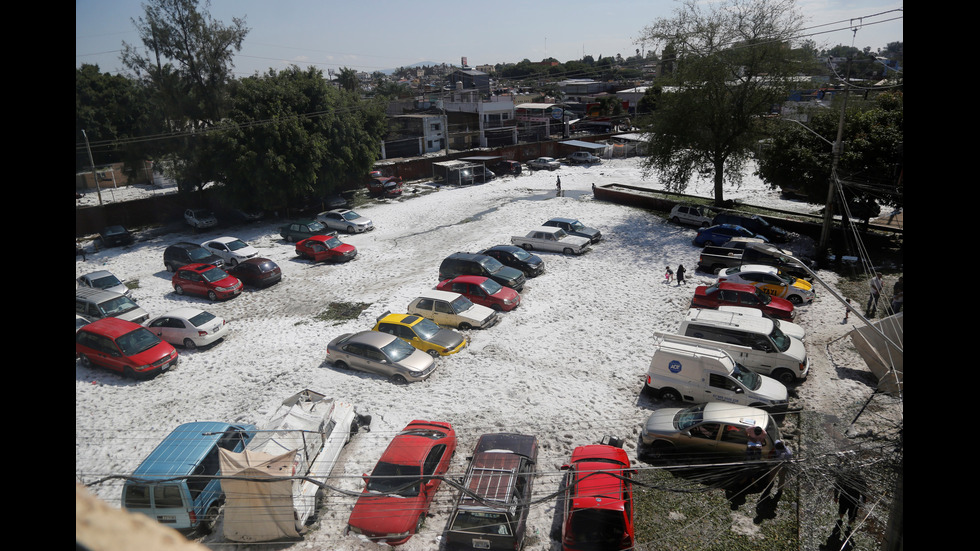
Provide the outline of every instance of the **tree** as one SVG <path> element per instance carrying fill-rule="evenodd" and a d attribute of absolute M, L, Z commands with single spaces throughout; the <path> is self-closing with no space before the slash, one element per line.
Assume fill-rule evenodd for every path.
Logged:
<path fill-rule="evenodd" d="M 118 142 L 149 133 L 148 100 L 142 88 L 134 81 L 124 76 L 101 72 L 97 65 L 85 64 L 76 69 L 76 142 L 84 143 L 83 130 L 91 145 L 94 162 L 98 165 L 129 160 L 128 154 L 133 148 L 121 146 Z M 89 156 L 83 147 L 76 150 L 76 171 L 89 168 Z"/>
<path fill-rule="evenodd" d="M 900 91 L 879 94 L 867 105 L 850 99 L 842 137 L 842 152 L 838 161 L 837 174 L 842 183 L 846 201 L 850 206 L 882 203 L 898 207 L 903 205 L 902 173 L 903 165 L 903 95 Z M 771 186 L 805 195 L 811 202 L 824 203 L 827 197 L 827 187 L 831 180 L 832 148 L 824 139 L 832 139 L 836 136 L 839 122 L 839 109 L 831 109 L 814 112 L 804 126 L 782 120 L 773 130 L 771 139 L 759 162 L 758 175 Z"/>
<path fill-rule="evenodd" d="M 651 135 L 647 167 L 657 173 L 670 189 L 683 190 L 694 174 L 713 175 L 715 204 L 723 205 L 723 183 L 727 180 L 737 182 L 760 134 L 760 116 L 785 99 L 789 88 L 789 77 L 801 69 L 800 64 L 794 61 L 787 43 L 801 27 L 801 21 L 793 0 L 729 0 L 725 3 L 703 5 L 695 0 L 686 0 L 673 17 L 659 20 L 645 29 L 644 41 L 665 45 L 672 46 L 676 52 L 673 71 L 664 84 L 674 84 L 676 91 L 661 93 L 655 112 L 649 117 L 646 129 Z"/>
<path fill-rule="evenodd" d="M 338 75 L 338 82 L 341 88 L 349 92 L 359 92 L 360 85 L 356 70 L 352 68 L 342 67 Z"/>
<path fill-rule="evenodd" d="M 207 10 L 209 2 L 205 1 L 204 10 L 199 12 L 197 0 L 151 0 L 143 6 L 145 16 L 133 21 L 142 42 L 142 48 L 123 42 L 122 61 L 150 91 L 156 114 L 162 127 L 180 138 L 161 143 L 156 152 L 161 157 L 169 156 L 175 177 L 182 189 L 200 188 L 217 175 L 206 132 L 222 119 L 229 104 L 234 53 L 240 50 L 243 41 L 248 32 L 243 19 L 235 18 L 230 26 L 213 20 Z"/>
<path fill-rule="evenodd" d="M 378 100 L 362 100 L 355 94 L 330 85 L 320 70 L 313 68 L 303 70 L 294 66 L 279 72 L 274 70 L 240 80 L 235 92 L 233 105 L 216 138 L 215 154 L 222 168 L 221 175 L 229 203 L 247 207 L 279 208 L 311 196 L 321 197 L 338 190 L 349 181 L 364 177 L 380 154 L 380 140 L 387 129 L 383 102 Z"/>

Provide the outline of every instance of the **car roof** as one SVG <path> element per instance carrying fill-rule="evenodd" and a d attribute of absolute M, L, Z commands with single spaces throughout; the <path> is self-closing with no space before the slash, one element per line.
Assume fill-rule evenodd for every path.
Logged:
<path fill-rule="evenodd" d="M 184 241 L 178 242 L 170 246 L 174 247 L 186 249 L 203 248 L 200 244 Z"/>
<path fill-rule="evenodd" d="M 756 287 L 752 285 L 732 282 L 726 281 L 720 281 L 716 283 L 719 289 L 747 292 L 750 293 L 756 293 L 757 289 Z"/>
<path fill-rule="evenodd" d="M 141 463 L 133 473 L 133 477 L 161 477 L 166 478 L 192 473 L 203 459 L 228 430 L 238 428 L 244 431 L 255 430 L 249 425 L 237 426 L 222 422 L 191 422 L 179 426 L 158 445 Z"/>
<path fill-rule="evenodd" d="M 389 313 L 378 320 L 378 323 L 395 323 L 408 326 L 412 326 L 427 318 L 413 314 L 395 314 Z"/>
<path fill-rule="evenodd" d="M 94 278 L 103 277 L 109 275 L 114 275 L 110 271 L 106 270 L 97 270 L 86 274 L 82 277 Z"/>
<path fill-rule="evenodd" d="M 779 272 L 778 268 L 773 266 L 757 264 L 745 264 L 741 266 L 740 265 L 738 273 L 749 272 L 761 272 L 775 274 Z"/>
<path fill-rule="evenodd" d="M 550 221 L 548 222 L 553 221 L 567 223 L 573 223 L 578 221 L 576 219 L 559 217 L 555 217 L 548 220 Z"/>
<path fill-rule="evenodd" d="M 519 250 L 524 250 L 517 246 L 513 245 L 497 245 L 492 247 L 491 247 L 484 250 L 483 254 L 487 251 L 499 251 L 512 253 L 516 250 L 521 249 Z"/>
<path fill-rule="evenodd" d="M 178 268 L 179 271 L 193 271 L 199 273 L 203 272 L 216 267 L 216 265 L 208 263 L 191 263 Z"/>
<path fill-rule="evenodd" d="M 351 336 L 347 341 L 347 343 L 355 342 L 377 347 L 382 347 L 387 345 L 399 337 L 396 337 L 386 333 L 368 330 L 370 331 L 361 331 Z"/>
<path fill-rule="evenodd" d="M 329 232 L 331 233 L 314 235 L 302 241 L 319 241 L 324 242 L 329 240 L 337 236 L 335 232 Z"/>
<path fill-rule="evenodd" d="M 537 231 L 549 233 L 556 233 L 560 231 L 565 231 L 561 228 L 556 226 L 541 226 L 534 228 L 530 231 Z"/>
<path fill-rule="evenodd" d="M 768 426 L 769 414 L 763 410 L 754 407 L 744 406 L 721 402 L 709 402 L 704 406 L 703 413 L 703 418 L 705 422 L 714 422 L 718 423 L 742 425 L 747 427 L 756 426 L 764 427 Z"/>
<path fill-rule="evenodd" d="M 478 285 L 483 283 L 490 278 L 482 276 L 468 275 L 460 275 L 449 279 L 448 281 L 460 282 L 477 284 Z"/>
<path fill-rule="evenodd" d="M 462 296 L 461 294 L 453 292 L 434 289 L 429 289 L 420 293 L 418 298 L 426 298 L 449 301 L 450 302 Z"/>
<path fill-rule="evenodd" d="M 227 243 L 240 240 L 239 238 L 227 236 L 222 236 L 207 240 L 206 243 L 215 242 Z"/>
<path fill-rule="evenodd" d="M 691 308 L 684 318 L 689 322 L 727 326 L 764 334 L 768 334 L 772 332 L 774 325 L 773 320 L 760 316 L 746 315 L 738 312 L 699 308 Z"/>
<path fill-rule="evenodd" d="M 107 317 L 95 321 L 84 326 L 80 331 L 87 331 L 99 334 L 114 339 L 126 334 L 134 330 L 142 327 L 141 325 L 128 321 L 113 317 Z"/>
<path fill-rule="evenodd" d="M 189 307 L 181 307 L 168 311 L 161 316 L 157 316 L 155 319 L 162 317 L 173 317 L 185 319 L 191 318 L 199 314 L 205 312 L 197 308 Z"/>

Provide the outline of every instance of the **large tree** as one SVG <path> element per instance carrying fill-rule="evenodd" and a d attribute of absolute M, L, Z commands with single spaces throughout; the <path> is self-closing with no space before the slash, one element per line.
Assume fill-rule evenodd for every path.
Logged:
<path fill-rule="evenodd" d="M 124 76 L 101 72 L 97 65 L 84 64 L 76 70 L 76 144 L 83 144 L 87 135 L 95 165 L 99 165 L 128 160 L 126 154 L 132 150 L 120 144 L 130 143 L 132 138 L 150 133 L 147 99 L 142 88 L 134 81 Z M 87 149 L 79 145 L 76 149 L 76 170 L 88 169 L 90 164 Z"/>
<path fill-rule="evenodd" d="M 123 43 L 122 61 L 151 92 L 157 115 L 173 138 L 158 142 L 157 156 L 170 159 L 176 179 L 183 189 L 199 188 L 216 177 L 208 131 L 222 119 L 229 105 L 234 53 L 239 51 L 248 32 L 243 19 L 234 18 L 230 25 L 213 20 L 207 10 L 210 3 L 205 0 L 203 9 L 199 9 L 199 0 L 151 0 L 143 5 L 144 15 L 134 22 L 143 47 Z"/>
<path fill-rule="evenodd" d="M 664 77 L 665 88 L 658 101 L 656 110 L 647 120 L 646 129 L 650 134 L 648 166 L 672 189 L 683 190 L 695 174 L 713 176 L 715 203 L 723 204 L 723 185 L 726 180 L 737 182 L 760 134 L 759 117 L 786 98 L 790 77 L 799 73 L 801 66 L 790 47 L 790 41 L 800 29 L 802 21 L 793 0 L 728 0 L 722 3 L 702 3 L 695 0 L 685 0 L 672 17 L 659 20 L 645 29 L 643 40 L 674 49 L 673 71 Z"/>
<path fill-rule="evenodd" d="M 344 91 L 330 85 L 320 70 L 313 68 L 303 70 L 294 66 L 287 69 L 241 79 L 236 88 L 233 107 L 220 126 L 222 131 L 216 134 L 215 154 L 222 168 L 221 176 L 229 203 L 247 207 L 279 208 L 311 196 L 321 197 L 366 174 L 380 153 L 380 140 L 387 128 L 383 100 L 361 100 L 356 93 Z"/>

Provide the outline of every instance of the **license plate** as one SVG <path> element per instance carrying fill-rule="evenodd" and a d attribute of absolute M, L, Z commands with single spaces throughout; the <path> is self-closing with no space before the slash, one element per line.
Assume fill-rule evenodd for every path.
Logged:
<path fill-rule="evenodd" d="M 176 521 L 176 517 L 171 515 L 166 515 L 164 516 L 157 516 L 157 518 L 158 522 L 165 523 L 175 523 Z"/>
<path fill-rule="evenodd" d="M 490 549 L 490 540 L 482 539 L 473 539 L 472 542 L 473 548 L 480 549 Z"/>

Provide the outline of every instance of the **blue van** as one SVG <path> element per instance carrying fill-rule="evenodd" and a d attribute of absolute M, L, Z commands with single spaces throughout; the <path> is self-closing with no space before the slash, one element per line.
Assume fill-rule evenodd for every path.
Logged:
<path fill-rule="evenodd" d="M 166 526 L 185 532 L 198 531 L 208 533 L 214 528 L 220 507 L 224 499 L 219 480 L 219 448 L 241 453 L 257 431 L 254 425 L 233 425 L 221 422 L 194 422 L 180 425 L 169 435 L 144 459 L 124 485 L 122 496 L 122 506 L 132 512 L 142 513 Z"/>

